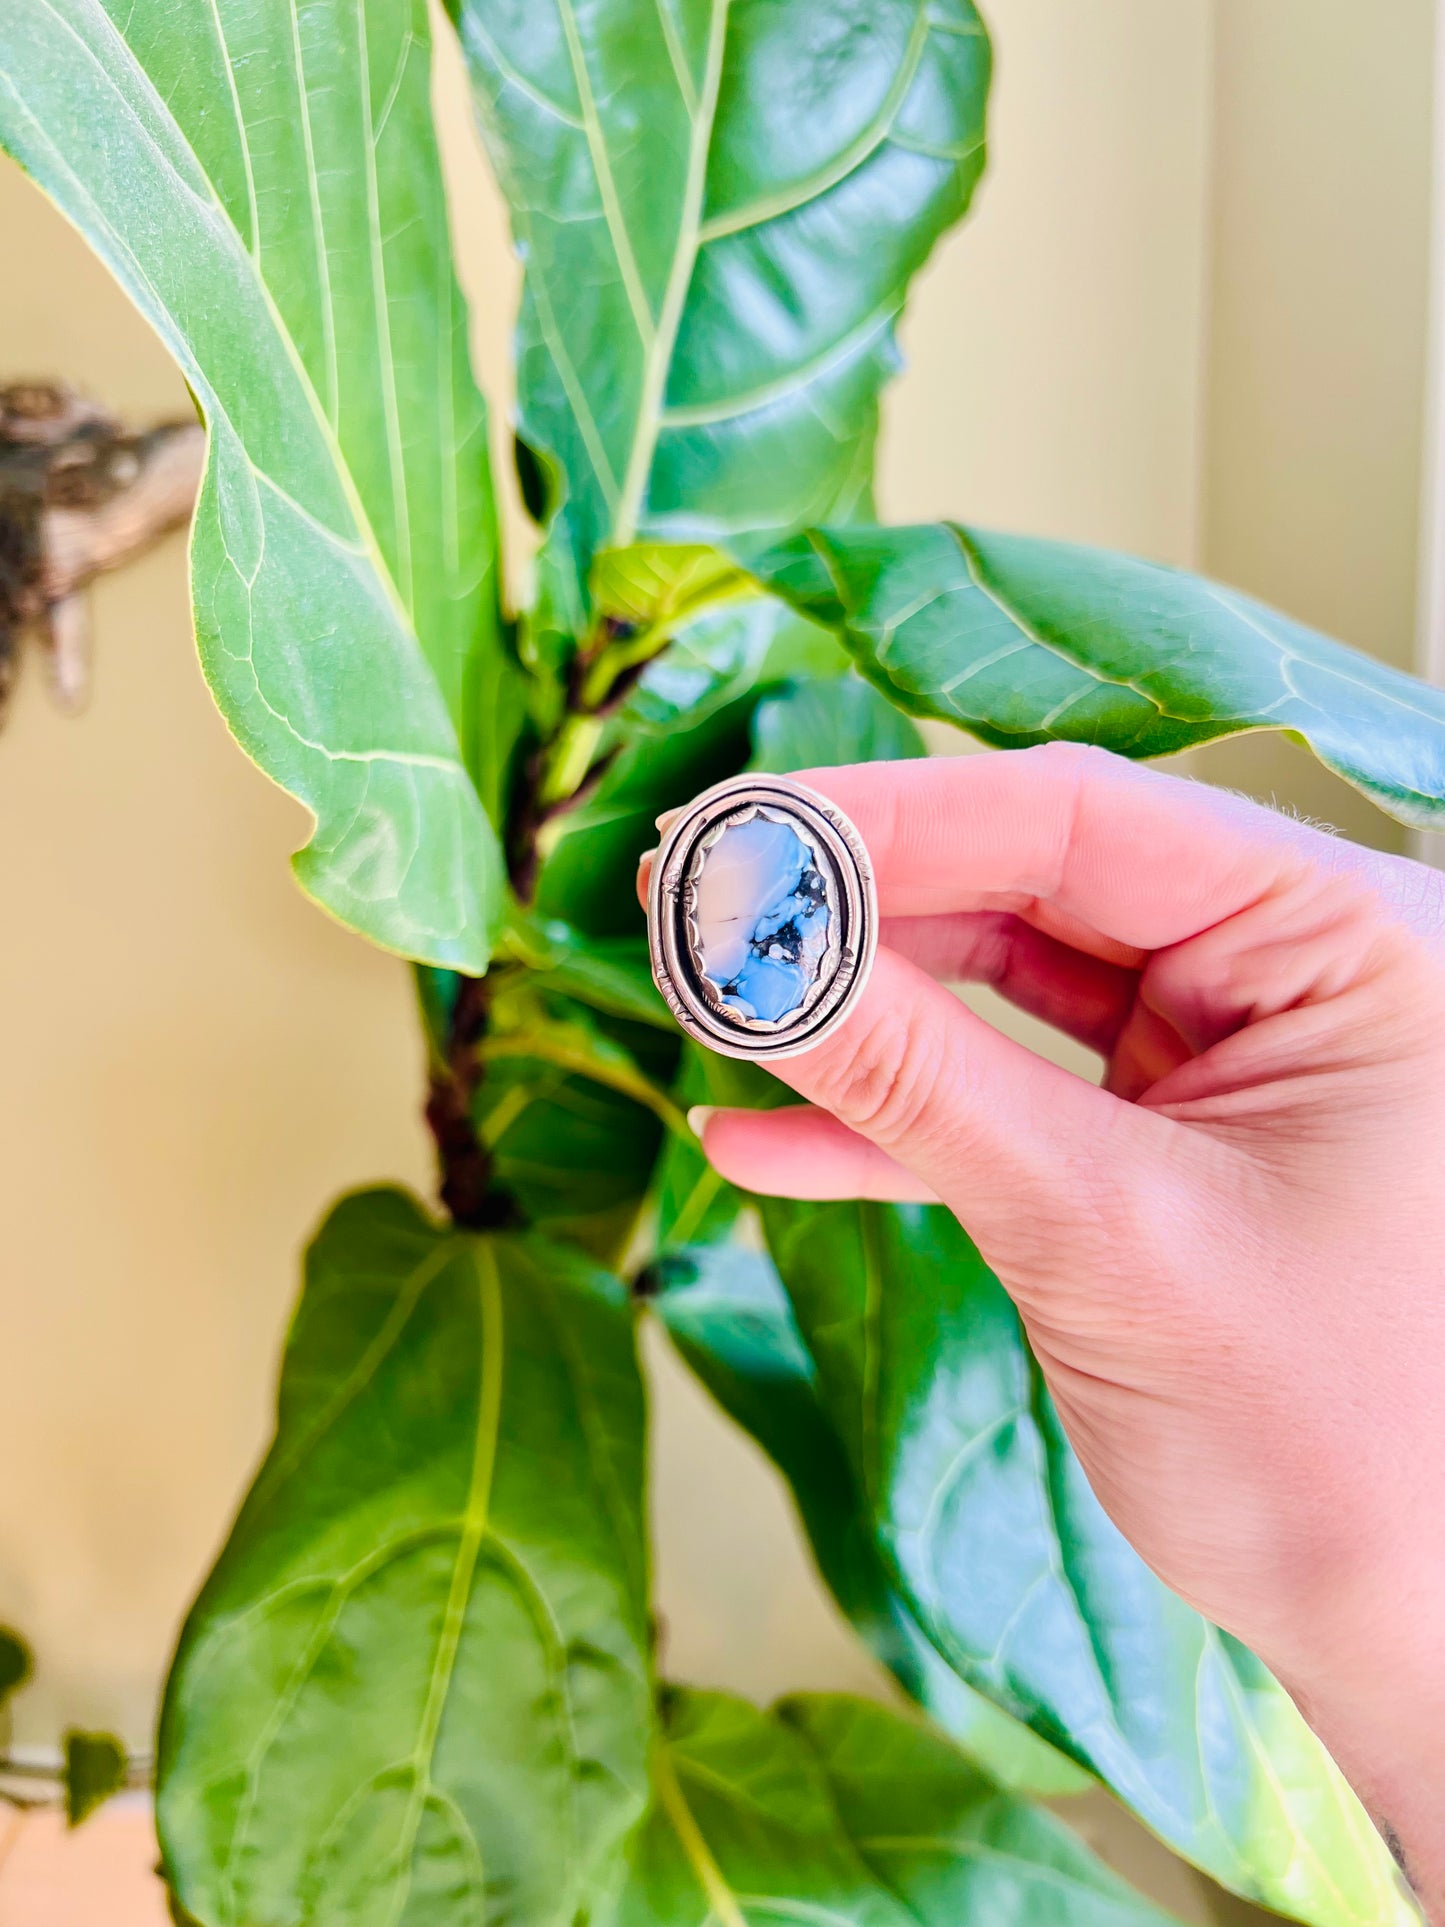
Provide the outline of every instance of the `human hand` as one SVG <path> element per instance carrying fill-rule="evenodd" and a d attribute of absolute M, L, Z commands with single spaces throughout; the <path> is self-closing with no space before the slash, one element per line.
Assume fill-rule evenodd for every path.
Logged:
<path fill-rule="evenodd" d="M 860 828 L 878 875 L 883 940 L 869 990 L 835 1037 L 775 1069 L 812 1107 L 708 1114 L 701 1131 L 709 1160 L 744 1189 L 790 1197 L 940 1199 L 958 1214 L 1017 1303 L 1064 1424 L 1103 1505 L 1153 1569 L 1196 1608 L 1250 1644 L 1289 1687 L 1445 1919 L 1445 1061 L 1445 876 L 1347 844 L 1234 797 L 1070 745 L 973 757 L 809 772 L 799 779 L 840 805 Z M 1048 1063 L 977 1018 L 939 982 L 981 981 L 1105 1056 L 1102 1090 Z"/>

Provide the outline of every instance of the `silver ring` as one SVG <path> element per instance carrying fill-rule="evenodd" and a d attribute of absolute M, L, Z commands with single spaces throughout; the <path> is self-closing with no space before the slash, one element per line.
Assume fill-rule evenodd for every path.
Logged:
<path fill-rule="evenodd" d="M 876 952 L 878 920 L 876 890 L 869 856 L 857 830 L 840 810 L 801 784 L 772 775 L 747 775 L 719 784 L 688 805 L 669 823 L 652 868 L 649 896 L 649 937 L 653 978 L 687 1035 L 724 1055 L 752 1059 L 781 1059 L 813 1048 L 842 1025 L 866 986 Z"/>

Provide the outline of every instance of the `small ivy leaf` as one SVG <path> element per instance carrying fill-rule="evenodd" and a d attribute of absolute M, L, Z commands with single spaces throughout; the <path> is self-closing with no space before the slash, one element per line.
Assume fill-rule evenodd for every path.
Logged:
<path fill-rule="evenodd" d="M 64 1736 L 64 1778 L 67 1827 L 76 1829 L 106 1801 L 125 1787 L 127 1778 L 127 1753 L 121 1742 L 108 1733 L 70 1730 Z"/>
<path fill-rule="evenodd" d="M 28 1647 L 17 1635 L 7 1629 L 0 1629 L 0 1705 L 28 1682 L 32 1671 L 32 1659 Z"/>

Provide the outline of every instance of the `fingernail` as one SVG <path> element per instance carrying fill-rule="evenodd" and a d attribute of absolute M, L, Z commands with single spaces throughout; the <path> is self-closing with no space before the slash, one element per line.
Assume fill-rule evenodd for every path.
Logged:
<path fill-rule="evenodd" d="M 687 1113 L 687 1123 L 694 1135 L 701 1141 L 708 1122 L 716 1114 L 717 1106 L 696 1105 L 690 1108 Z"/>
<path fill-rule="evenodd" d="M 664 812 L 655 819 L 655 827 L 660 834 L 664 834 L 668 828 L 682 812 L 682 808 L 678 807 Z"/>

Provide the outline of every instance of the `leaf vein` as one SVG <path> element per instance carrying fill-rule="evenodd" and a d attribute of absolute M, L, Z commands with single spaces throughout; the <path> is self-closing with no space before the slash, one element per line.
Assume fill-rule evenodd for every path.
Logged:
<path fill-rule="evenodd" d="M 330 277 L 330 266 L 319 194 L 319 177 L 316 161 L 308 90 L 301 39 L 298 0 L 287 0 L 300 123 L 307 165 L 307 188 L 319 293 L 327 394 L 326 418 L 335 431 L 339 420 L 339 372 L 335 317 Z"/>
<path fill-rule="evenodd" d="M 699 240 L 703 246 L 783 217 L 818 199 L 862 166 L 888 139 L 915 80 L 932 26 L 927 10 L 927 0 L 920 0 L 898 70 L 873 120 L 825 166 L 806 179 L 703 224 Z"/>

